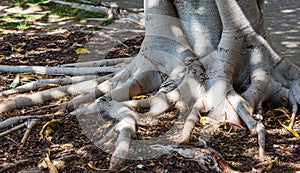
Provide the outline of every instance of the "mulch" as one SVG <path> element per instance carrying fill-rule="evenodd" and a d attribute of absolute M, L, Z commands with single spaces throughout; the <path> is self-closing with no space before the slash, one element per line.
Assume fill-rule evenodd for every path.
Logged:
<path fill-rule="evenodd" d="M 48 147 L 51 151 L 50 158 L 55 164 L 60 172 L 109 172 L 108 170 L 110 159 L 110 155 L 93 145 L 91 141 L 82 131 L 77 119 L 66 110 L 62 113 L 58 115 L 54 115 L 55 111 L 55 106 L 69 99 L 69 97 L 51 101 L 44 104 L 18 110 L 3 114 L 0 114 L 0 122 L 12 116 L 32 115 L 53 114 L 53 116 L 42 118 L 40 123 L 34 128 L 26 145 L 21 148 L 20 141 L 23 136 L 25 129 L 19 130 L 4 137 L 0 138 L 0 172 L 42 172 L 37 167 L 38 161 L 45 157 Z M 53 66 L 61 64 L 76 62 L 79 57 L 74 50 L 83 46 L 93 35 L 76 31 L 67 31 L 64 33 L 46 35 L 40 34 L 36 35 L 14 34 L 9 34 L 3 35 L 0 39 L 0 63 L 8 65 L 30 65 Z M 249 136 L 247 132 L 243 131 L 233 132 L 230 128 L 225 126 L 216 130 L 208 140 L 207 144 L 222 154 L 232 168 L 238 171 L 245 172 L 255 172 L 254 168 L 259 162 L 256 156 L 258 150 L 258 146 L 256 136 Z M 293 172 L 300 171 L 300 140 L 284 130 L 278 122 L 277 115 L 265 118 L 267 131 L 266 148 L 268 157 L 277 160 L 272 164 L 268 164 L 263 171 L 270 172 Z M 195 161 L 189 160 L 174 152 L 172 155 L 165 155 L 149 160 L 129 160 L 125 162 L 121 172 L 204 172 Z M 128 49 L 120 45 L 112 49 L 106 58 L 114 58 L 132 56 L 136 54 L 143 39 L 142 37 L 137 37 L 126 41 L 126 45 L 131 45 Z M 54 118 L 60 119 L 60 124 L 54 127 L 55 132 L 52 136 L 51 143 L 45 140 L 39 141 L 39 132 L 44 124 Z M 16 74 L 8 73 L 0 73 L 0 91 L 8 89 Z M 136 138 L 142 139 L 147 138 L 147 134 L 153 134 L 153 129 L 148 129 L 149 133 L 139 133 Z M 198 126 L 193 131 L 192 138 L 197 138 L 202 127 Z M 184 145 L 197 147 L 197 143 L 194 140 Z M 167 123 L 162 120 L 161 124 L 155 125 L 159 129 Z M 102 170 L 98 171 L 88 166 L 89 163 Z M 18 52 L 12 49 L 12 45 L 23 50 Z M 299 118 L 295 125 L 296 129 L 300 127 Z M 286 117 L 279 119 L 286 123 Z M 44 78 L 51 77 L 44 75 L 38 75 Z M 5 101 L 7 98 L 1 98 L 0 101 Z M 9 98 L 19 96 L 14 95 Z M 49 105 L 55 105 L 50 108 Z"/>

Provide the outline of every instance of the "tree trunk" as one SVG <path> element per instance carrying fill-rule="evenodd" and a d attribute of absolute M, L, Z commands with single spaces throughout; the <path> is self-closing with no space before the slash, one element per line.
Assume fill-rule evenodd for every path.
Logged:
<path fill-rule="evenodd" d="M 157 150 L 157 145 L 175 145 L 189 140 L 191 131 L 204 113 L 212 120 L 209 124 L 215 127 L 217 123 L 227 121 L 239 126 L 246 126 L 252 134 L 257 134 L 259 147 L 258 156 L 263 160 L 265 156 L 265 129 L 263 123 L 262 104 L 266 102 L 281 104 L 283 98 L 288 98 L 293 108 L 293 112 L 290 127 L 293 127 L 294 120 L 300 101 L 300 69 L 288 60 L 281 57 L 272 49 L 269 36 L 266 29 L 264 18 L 264 0 L 145 0 L 145 38 L 139 53 L 129 64 L 108 81 L 101 84 L 91 92 L 97 100 L 90 105 L 76 109 L 72 114 L 77 115 L 81 126 L 96 144 L 104 150 L 112 153 L 110 169 L 114 170 L 118 168 L 124 159 L 144 159 L 156 157 L 164 153 L 167 149 Z M 156 118 L 173 106 L 178 110 L 177 120 L 169 131 L 148 141 L 133 139 L 138 125 L 150 125 L 158 119 Z M 207 170 L 224 171 L 228 169 L 221 156 L 211 149 L 206 148 L 198 152 L 199 165 Z M 142 100 L 133 100 L 135 96 L 153 93 L 153 96 Z M 81 96 L 75 101 L 88 101 L 87 97 Z M 90 126 L 96 121 L 101 128 Z M 120 122 L 111 121 L 106 115 L 119 121 Z M 113 141 L 116 145 L 112 146 Z"/>

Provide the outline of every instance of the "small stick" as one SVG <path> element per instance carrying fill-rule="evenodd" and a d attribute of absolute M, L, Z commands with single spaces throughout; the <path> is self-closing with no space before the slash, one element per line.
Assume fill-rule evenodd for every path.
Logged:
<path fill-rule="evenodd" d="M 27 142 L 27 140 L 31 132 L 32 128 L 38 124 L 39 120 L 40 119 L 32 119 L 32 120 L 26 123 L 27 127 L 27 129 L 21 141 L 21 148 L 25 146 Z"/>

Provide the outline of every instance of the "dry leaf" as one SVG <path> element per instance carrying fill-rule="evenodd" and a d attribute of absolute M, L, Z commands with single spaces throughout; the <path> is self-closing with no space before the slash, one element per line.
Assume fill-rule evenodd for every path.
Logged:
<path fill-rule="evenodd" d="M 48 153 L 46 153 L 46 157 L 45 157 L 38 162 L 38 168 L 42 170 L 44 169 L 48 169 L 50 173 L 58 173 L 58 171 L 56 167 L 55 167 L 50 159 L 50 151 L 48 148 Z"/>
<path fill-rule="evenodd" d="M 59 87 L 62 85 L 54 84 L 48 84 L 38 89 L 38 91 L 42 91 L 53 88 Z"/>
<path fill-rule="evenodd" d="M 93 164 L 94 163 L 89 162 L 87 165 L 92 169 L 98 171 L 100 171 L 100 169 L 95 167 Z"/>
<path fill-rule="evenodd" d="M 200 119 L 200 124 L 203 126 L 211 125 L 216 126 L 218 126 L 219 122 L 214 119 L 206 116 L 201 116 Z"/>
<path fill-rule="evenodd" d="M 32 81 L 33 81 L 40 79 L 36 76 L 38 75 L 32 74 L 22 73 L 24 74 L 20 74 L 21 82 Z"/>
<path fill-rule="evenodd" d="M 147 95 L 142 95 L 134 96 L 133 95 L 132 100 L 141 100 L 146 99 L 152 96 L 152 94 L 145 94 Z"/>
<path fill-rule="evenodd" d="M 77 54 L 80 54 L 89 53 L 87 54 L 92 53 L 90 51 L 84 48 L 77 48 L 76 51 Z"/>
<path fill-rule="evenodd" d="M 54 132 L 52 128 L 50 127 L 58 123 L 60 123 L 60 120 L 58 119 L 54 119 L 48 122 L 44 125 L 39 133 L 40 136 L 39 141 L 45 138 L 48 140 L 50 139 L 51 141 L 51 139 L 50 135 Z"/>
<path fill-rule="evenodd" d="M 300 138 L 299 134 L 293 129 L 285 125 L 278 120 L 279 123 L 287 130 L 295 136 L 295 137 Z"/>
<path fill-rule="evenodd" d="M 19 48 L 18 48 L 12 44 L 8 42 L 5 42 L 11 46 L 11 50 L 17 52 L 18 52 L 18 53 L 23 51 L 23 49 Z M 24 46 L 23 42 L 22 44 L 21 42 L 21 46 Z M 26 43 L 25 42 L 25 44 L 26 44 Z"/>

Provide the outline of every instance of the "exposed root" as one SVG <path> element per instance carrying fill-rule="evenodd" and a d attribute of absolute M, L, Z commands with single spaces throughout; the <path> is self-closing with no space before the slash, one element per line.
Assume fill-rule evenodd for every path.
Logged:
<path fill-rule="evenodd" d="M 2 164 L 0 165 L 1 169 L 0 168 L 0 172 L 4 172 L 18 166 L 19 165 L 20 165 L 26 162 L 30 161 L 30 159 L 24 159 L 22 160 L 18 160 L 13 163 L 5 164 L 6 165 Z"/>
<path fill-rule="evenodd" d="M 63 78 L 53 79 L 48 79 L 33 81 L 18 87 L 13 89 L 7 90 L 0 92 L 0 97 L 3 96 L 8 96 L 8 95 L 20 93 L 25 92 L 32 90 L 35 90 L 47 85 L 48 84 L 55 84 L 64 85 L 76 83 L 93 79 L 94 79 L 98 76 L 91 75 L 87 75 L 85 76 L 80 76 Z"/>
<path fill-rule="evenodd" d="M 41 103 L 43 103 L 52 99 L 55 99 L 63 97 L 67 95 L 75 95 L 84 92 L 97 86 L 103 80 L 104 76 L 99 78 L 82 82 L 71 85 L 68 85 L 50 89 L 32 94 L 27 96 L 22 97 L 7 101 L 7 102 L 0 103 L 0 111 L 3 112 L 8 112 L 13 110 L 16 109 Z"/>
<path fill-rule="evenodd" d="M 36 115 L 28 116 L 24 116 L 12 117 L 5 120 L 1 122 L 0 123 L 0 129 L 5 128 L 9 126 L 11 126 L 23 120 L 34 119 L 38 119 L 48 117 L 52 117 L 57 115 L 61 115 L 62 113 L 63 112 L 59 111 L 53 114 Z"/>
<path fill-rule="evenodd" d="M 1 137 L 8 135 L 10 133 L 20 129 L 26 127 L 28 122 L 25 122 L 21 124 L 10 129 L 6 131 L 1 133 L 0 136 Z"/>
<path fill-rule="evenodd" d="M 58 108 L 68 108 L 72 106 L 73 106 L 73 109 L 75 109 L 82 104 L 91 100 L 93 100 L 111 91 L 112 85 L 110 81 L 108 80 L 110 79 L 112 75 L 108 75 L 103 77 L 102 76 L 101 80 L 98 80 L 98 84 L 99 82 L 100 84 L 93 88 L 83 92 L 83 93 L 75 97 L 69 101 L 65 103 L 64 103 Z"/>
<path fill-rule="evenodd" d="M 186 149 L 175 146 L 170 146 L 172 145 L 166 146 L 164 146 L 157 144 L 150 147 L 154 148 L 152 149 L 161 150 L 165 150 L 169 152 L 176 152 L 185 157 L 186 158 L 190 159 L 197 162 L 201 168 L 205 171 L 209 171 L 222 172 L 233 173 L 238 171 L 236 171 L 232 170 L 228 165 L 223 157 L 216 151 L 210 148 L 186 148 Z"/>
<path fill-rule="evenodd" d="M 25 146 L 28 138 L 33 127 L 36 126 L 39 121 L 38 119 L 31 119 L 33 120 L 27 121 L 21 124 L 7 130 L 1 133 L 0 132 L 0 137 L 1 137 L 5 136 L 15 131 L 25 127 L 27 128 L 21 141 L 21 147 Z"/>
<path fill-rule="evenodd" d="M 119 131 L 119 135 L 116 143 L 116 147 L 111 159 L 110 166 L 109 170 L 116 170 L 120 167 L 127 155 L 129 151 L 131 139 L 132 136 L 135 135 L 136 130 L 135 127 L 135 119 L 129 115 L 128 116 L 122 119 L 117 126 L 117 130 Z"/>
<path fill-rule="evenodd" d="M 129 47 L 124 43 L 118 39 L 110 36 L 111 35 L 106 34 L 103 32 L 99 31 L 95 31 L 81 30 L 81 32 L 87 33 L 98 34 L 95 36 L 99 37 L 103 37 L 108 39 L 112 42 L 114 42 L 119 44 L 127 48 Z"/>
<path fill-rule="evenodd" d="M 194 128 L 196 123 L 199 122 L 200 118 L 200 112 L 206 112 L 204 110 L 205 105 L 203 103 L 204 100 L 201 98 L 195 102 L 195 103 L 190 113 L 185 121 L 184 126 L 182 132 L 182 141 L 188 141 L 190 137 L 190 134 L 193 129 Z"/>
<path fill-rule="evenodd" d="M 121 68 L 119 67 L 101 67 L 97 68 L 89 67 L 69 68 L 59 67 L 54 67 L 34 66 L 16 66 L 0 65 L 0 71 L 5 72 L 24 73 L 37 73 L 51 75 L 70 75 L 74 76 L 85 75 L 91 75 L 103 73 L 113 73 L 119 70 Z"/>
<path fill-rule="evenodd" d="M 300 80 L 296 80 L 291 82 L 290 95 L 290 101 L 292 105 L 292 115 L 290 121 L 289 127 L 292 128 L 293 128 L 295 121 L 296 115 L 298 111 L 298 104 L 300 104 Z"/>
<path fill-rule="evenodd" d="M 51 0 L 51 2 L 53 2 L 63 5 L 69 6 L 73 8 L 82 9 L 86 11 L 97 12 L 108 13 L 109 11 L 111 9 L 103 6 L 99 6 L 87 5 L 74 3 L 68 2 L 57 0 Z"/>
<path fill-rule="evenodd" d="M 100 29 L 111 30 L 113 30 L 121 32 L 125 32 L 140 33 L 145 33 L 145 31 L 144 30 L 134 29 L 128 29 L 118 28 L 110 27 L 100 26 L 96 26 Z"/>
<path fill-rule="evenodd" d="M 127 63 L 132 62 L 130 61 L 134 58 L 130 57 L 128 58 L 121 58 L 111 59 L 107 59 L 96 61 L 83 62 L 77 63 L 67 64 L 59 65 L 62 67 L 95 67 L 108 66 L 112 66 L 116 65 L 120 63 Z"/>

